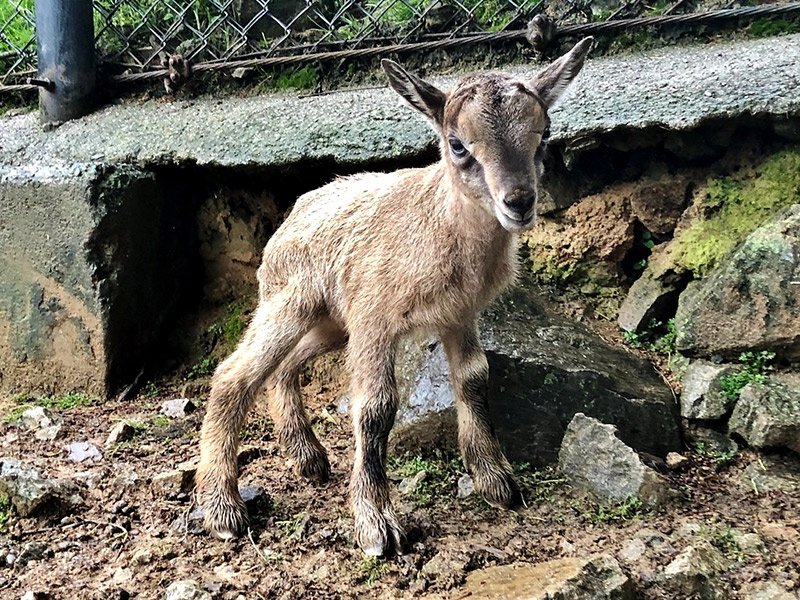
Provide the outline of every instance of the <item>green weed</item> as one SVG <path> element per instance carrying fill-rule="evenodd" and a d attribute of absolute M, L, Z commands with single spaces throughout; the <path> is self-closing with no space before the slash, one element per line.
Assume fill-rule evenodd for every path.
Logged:
<path fill-rule="evenodd" d="M 742 390 L 746 385 L 752 382 L 759 383 L 764 383 L 766 380 L 766 375 L 774 368 L 769 364 L 775 359 L 775 352 L 762 351 L 760 352 L 745 352 L 740 355 L 739 360 L 742 364 L 742 368 L 737 372 L 720 378 L 720 385 L 723 396 L 732 401 L 738 400 Z"/>
<path fill-rule="evenodd" d="M 708 459 L 719 466 L 724 466 L 730 464 L 737 458 L 738 454 L 736 450 L 709 450 L 706 446 L 704 442 L 700 441 L 695 443 L 695 449 L 698 455 Z"/>
<path fill-rule="evenodd" d="M 189 370 L 186 376 L 187 379 L 196 379 L 202 377 L 207 377 L 213 374 L 218 362 L 216 358 L 210 356 L 206 356 L 192 366 Z"/>
<path fill-rule="evenodd" d="M 419 506 L 429 506 L 437 498 L 442 498 L 448 495 L 458 477 L 464 473 L 464 469 L 459 458 L 447 458 L 442 453 L 436 452 L 432 458 L 427 459 L 407 453 L 400 457 L 390 457 L 388 461 L 388 468 L 397 476 L 405 478 L 411 477 L 424 470 L 427 474 L 425 479 L 419 483 L 410 495 L 415 504 Z"/>
<path fill-rule="evenodd" d="M 160 391 L 157 385 L 154 382 L 150 381 L 142 388 L 141 394 L 144 398 L 149 399 L 159 396 Z"/>
<path fill-rule="evenodd" d="M 789 33 L 795 33 L 800 31 L 800 24 L 783 19 L 777 18 L 766 18 L 753 21 L 748 28 L 748 32 L 755 37 L 766 37 Z"/>
<path fill-rule="evenodd" d="M 647 350 L 659 354 L 668 356 L 675 353 L 675 348 L 676 332 L 674 319 L 668 320 L 666 324 L 653 319 L 648 326 L 640 332 L 630 331 L 626 331 L 623 335 L 625 343 L 634 348 Z"/>
<path fill-rule="evenodd" d="M 282 529 L 287 537 L 293 535 L 298 529 L 307 516 L 306 512 L 302 512 L 287 520 L 276 521 L 276 525 Z"/>
<path fill-rule="evenodd" d="M 359 566 L 359 581 L 369 587 L 378 581 L 390 571 L 390 566 L 385 560 L 378 557 L 364 557 Z"/>
<path fill-rule="evenodd" d="M 517 481 L 521 488 L 524 496 L 528 499 L 537 504 L 554 502 L 555 498 L 554 493 L 557 488 L 567 482 L 558 472 L 555 468 L 549 467 L 539 470 L 533 470 L 528 462 L 512 464 Z"/>
<path fill-rule="evenodd" d="M 231 351 L 238 343 L 246 327 L 244 315 L 244 308 L 239 305 L 231 305 L 228 309 L 228 313 L 226 317 L 219 322 L 212 325 L 209 329 L 209 333 L 215 341 L 223 341 Z"/>
<path fill-rule="evenodd" d="M 277 80 L 276 84 L 277 90 L 286 90 L 291 89 L 306 90 L 315 88 L 319 79 L 319 75 L 317 70 L 314 66 L 310 64 L 298 69 L 292 69 L 281 72 Z"/>
<path fill-rule="evenodd" d="M 0 530 L 3 530 L 9 521 L 11 517 L 12 511 L 12 507 L 10 499 L 8 497 L 0 495 Z"/>
<path fill-rule="evenodd" d="M 601 504 L 593 505 L 583 512 L 583 517 L 592 522 L 599 523 L 615 523 L 626 522 L 643 516 L 648 512 L 644 509 L 642 501 L 638 497 L 632 496 L 626 500 L 607 506 Z"/>
<path fill-rule="evenodd" d="M 45 408 L 52 408 L 60 410 L 67 410 L 80 407 L 93 405 L 93 401 L 84 393 L 72 392 L 59 396 L 47 396 L 39 398 L 35 403 Z"/>

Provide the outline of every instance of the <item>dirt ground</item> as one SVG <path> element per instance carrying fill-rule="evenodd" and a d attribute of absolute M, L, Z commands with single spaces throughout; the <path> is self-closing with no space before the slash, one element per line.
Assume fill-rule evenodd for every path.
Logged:
<path fill-rule="evenodd" d="M 348 473 L 352 463 L 352 434 L 348 419 L 336 412 L 339 389 L 306 381 L 305 392 L 315 426 L 332 462 L 332 481 L 320 487 L 298 480 L 277 445 L 263 401 L 245 431 L 240 484 L 263 486 L 268 497 L 251 508 L 251 537 L 224 544 L 196 531 L 196 524 L 185 525 L 192 506 L 190 493 L 161 493 L 151 483 L 154 477 L 196 457 L 206 384 L 148 386 L 136 399 L 62 410 L 65 435 L 52 442 L 38 442 L 30 432 L 5 423 L 0 430 L 0 456 L 15 457 L 37 467 L 45 476 L 70 478 L 80 483 L 85 500 L 84 507 L 59 520 L 11 518 L 0 534 L 0 598 L 20 598 L 28 591 L 51 593 L 51 598 L 162 598 L 167 587 L 177 580 L 194 579 L 215 598 L 460 598 L 467 572 L 489 566 L 517 562 L 534 562 L 601 552 L 619 556 L 623 569 L 635 580 L 640 598 L 676 598 L 658 585 L 658 572 L 693 539 L 704 537 L 730 560 L 721 580 L 730 599 L 747 598 L 750 582 L 772 579 L 791 589 L 800 587 L 800 491 L 759 491 L 742 473 L 758 456 L 744 451 L 728 462 L 708 453 L 688 452 L 689 466 L 668 475 L 679 496 L 666 510 L 654 513 L 629 505 L 605 510 L 575 495 L 555 471 L 534 472 L 518 464 L 528 506 L 515 513 L 495 510 L 474 496 L 457 498 L 458 481 L 464 471 L 452 450 L 435 450 L 423 457 L 395 457 L 390 464 L 396 480 L 423 467 L 430 477 L 412 495 L 401 495 L 394 485 L 394 502 L 406 526 L 409 542 L 406 555 L 369 561 L 353 546 L 351 517 L 346 500 Z M 124 419 L 138 424 L 134 438 L 104 451 L 100 461 L 76 464 L 68 459 L 63 445 L 71 441 L 88 441 L 101 448 L 114 423 Z M 161 401 L 179 396 L 180 392 L 190 392 L 201 407 L 184 419 L 159 417 Z M 40 558 L 6 564 L 33 542 L 42 542 Z M 757 533 L 761 540 L 755 549 L 741 548 L 730 533 Z M 624 551 L 635 537 L 644 540 L 648 550 L 639 558 Z M 776 457 L 800 474 L 796 458 Z"/>

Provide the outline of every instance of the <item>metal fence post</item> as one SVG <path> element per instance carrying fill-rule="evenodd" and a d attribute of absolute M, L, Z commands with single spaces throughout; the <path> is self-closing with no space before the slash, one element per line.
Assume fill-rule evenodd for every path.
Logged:
<path fill-rule="evenodd" d="M 92 0 L 35 0 L 36 35 L 38 59 L 38 79 L 36 83 L 41 86 L 39 100 L 43 122 L 64 121 L 79 117 L 91 111 L 95 102 L 96 64 L 94 44 Z"/>

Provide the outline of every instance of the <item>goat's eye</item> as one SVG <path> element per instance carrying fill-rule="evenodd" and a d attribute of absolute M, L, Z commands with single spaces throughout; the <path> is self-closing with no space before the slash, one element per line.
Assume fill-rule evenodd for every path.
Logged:
<path fill-rule="evenodd" d="M 462 142 L 454 138 L 449 140 L 449 144 L 452 152 L 455 157 L 461 159 L 467 156 L 468 152 Z"/>

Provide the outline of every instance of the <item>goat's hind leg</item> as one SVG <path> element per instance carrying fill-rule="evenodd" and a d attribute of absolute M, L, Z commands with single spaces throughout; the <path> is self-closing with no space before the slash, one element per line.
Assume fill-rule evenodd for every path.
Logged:
<path fill-rule="evenodd" d="M 473 325 L 460 327 L 444 332 L 442 339 L 450 367 L 457 407 L 459 444 L 464 462 L 474 481 L 476 489 L 490 505 L 505 508 L 514 508 L 522 503 L 522 496 L 512 474 L 512 469 L 501 449 L 493 430 L 488 413 L 488 362 L 478 340 L 477 327 Z"/>
<path fill-rule="evenodd" d="M 274 376 L 275 389 L 272 398 L 272 408 L 279 440 L 292 459 L 295 472 L 304 479 L 323 482 L 328 480 L 330 473 L 330 465 L 325 451 L 312 430 L 302 403 L 299 382 L 299 373 L 301 368 L 307 361 L 345 346 L 347 338 L 343 330 L 328 318 L 319 323 L 303 337 L 294 349 L 281 364 Z"/>
<path fill-rule="evenodd" d="M 237 487 L 238 472 L 237 455 L 240 433 L 253 400 L 265 380 L 272 373 L 310 327 L 314 318 L 314 307 L 303 301 L 301 291 L 292 286 L 288 286 L 269 298 L 262 300 L 244 337 L 235 351 L 217 368 L 212 381 L 212 387 L 200 441 L 201 457 L 196 476 L 198 499 L 204 510 L 206 529 L 216 537 L 226 539 L 242 534 L 247 526 L 247 512 Z"/>

